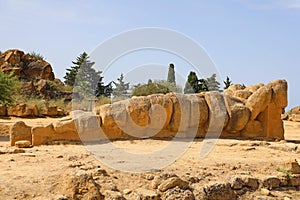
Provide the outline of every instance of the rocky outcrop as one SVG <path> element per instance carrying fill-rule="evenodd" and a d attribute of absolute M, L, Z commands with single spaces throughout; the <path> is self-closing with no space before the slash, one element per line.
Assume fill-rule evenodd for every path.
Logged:
<path fill-rule="evenodd" d="M 18 76 L 19 76 L 21 80 L 36 80 L 43 79 L 53 81 L 55 77 L 51 66 L 49 63 L 43 60 L 38 60 L 32 56 L 28 54 L 26 54 L 22 51 L 14 49 L 15 50 L 8 50 L 0 54 L 0 68 L 4 73 L 8 73 L 12 71 Z"/>
<path fill-rule="evenodd" d="M 282 110 L 287 106 L 287 82 L 283 80 L 278 80 L 272 82 L 267 85 L 257 85 L 243 89 L 239 84 L 231 87 L 223 93 L 217 92 L 209 92 L 198 94 L 178 94 L 172 93 L 164 95 L 160 94 L 143 97 L 136 97 L 126 100 L 101 106 L 96 109 L 96 114 L 89 112 L 77 111 L 72 113 L 72 119 L 63 120 L 45 127 L 33 127 L 31 130 L 33 145 L 38 145 L 48 143 L 57 140 L 98 141 L 104 139 L 152 138 L 176 137 L 181 138 L 193 137 L 215 137 L 249 139 L 264 139 L 269 140 L 280 139 L 284 139 L 284 134 L 283 123 L 281 119 Z M 236 91 L 248 91 L 252 93 L 249 97 L 241 95 L 235 96 L 229 94 L 236 94 Z"/>
<path fill-rule="evenodd" d="M 26 54 L 22 51 L 15 49 L 11 50 L 8 50 L 0 54 L 0 71 L 5 73 L 9 73 L 13 72 L 19 79 L 22 83 L 20 91 L 20 95 L 33 96 L 39 95 L 45 98 L 64 98 L 68 99 L 72 98 L 72 92 L 67 92 L 61 91 L 57 88 L 64 85 L 59 79 L 55 79 L 52 67 L 48 62 L 42 59 L 30 54 Z"/>
<path fill-rule="evenodd" d="M 38 107 L 36 105 L 32 104 L 33 105 L 23 104 L 18 104 L 8 107 L 8 112 L 6 113 L 10 116 L 23 117 L 35 117 L 39 116 L 39 114 Z"/>

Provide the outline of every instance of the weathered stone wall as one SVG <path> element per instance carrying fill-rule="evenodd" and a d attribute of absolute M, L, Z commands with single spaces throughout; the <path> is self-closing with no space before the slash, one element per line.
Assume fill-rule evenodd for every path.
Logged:
<path fill-rule="evenodd" d="M 104 105 L 96 109 L 96 115 L 92 113 L 74 112 L 72 118 L 68 119 L 64 119 L 56 123 L 43 127 L 31 127 L 31 140 L 33 145 L 39 145 L 49 143 L 56 140 L 69 140 L 98 141 L 106 138 L 111 139 L 120 139 L 154 137 L 156 138 L 171 137 L 215 137 L 245 139 L 264 139 L 269 140 L 280 139 L 284 139 L 284 132 L 283 123 L 281 117 L 282 110 L 287 106 L 287 82 L 283 80 L 277 80 L 266 85 L 260 84 L 244 88 L 240 85 L 232 85 L 222 93 L 218 92 L 209 92 L 197 94 L 176 94 L 172 93 L 164 95 L 160 94 L 151 95 L 144 97 L 134 97 L 130 99 L 110 104 Z M 11 146 L 22 133 L 22 128 L 19 129 L 20 135 L 18 133 L 17 124 L 12 126 L 11 133 Z"/>

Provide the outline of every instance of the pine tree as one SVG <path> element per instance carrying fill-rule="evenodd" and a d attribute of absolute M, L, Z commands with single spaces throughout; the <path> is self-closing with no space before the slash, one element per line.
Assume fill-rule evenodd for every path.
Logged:
<path fill-rule="evenodd" d="M 204 79 L 200 79 L 198 85 L 199 83 L 199 88 L 198 92 L 201 92 L 208 91 L 207 81 Z"/>
<path fill-rule="evenodd" d="M 175 77 L 175 73 L 174 64 L 171 63 L 169 66 L 168 74 L 167 81 L 168 83 L 176 85 Z"/>
<path fill-rule="evenodd" d="M 196 73 L 191 71 L 189 75 L 188 74 L 188 79 L 186 83 L 185 82 L 184 93 L 187 94 L 191 93 L 195 93 L 199 92 L 200 88 L 199 87 L 199 81 L 197 76 Z"/>
<path fill-rule="evenodd" d="M 220 87 L 219 88 L 220 83 L 216 80 L 216 74 L 212 74 L 212 75 L 211 77 L 206 79 L 208 91 L 218 91 Z"/>
<path fill-rule="evenodd" d="M 129 83 L 125 83 L 124 81 L 124 77 L 122 73 L 118 79 L 117 78 L 118 83 L 113 81 L 113 83 L 115 86 L 115 87 L 112 92 L 112 94 L 116 97 L 122 96 L 126 96 L 128 95 Z"/>
<path fill-rule="evenodd" d="M 88 56 L 86 56 L 81 65 L 77 73 L 75 84 L 76 86 L 80 88 L 80 92 L 83 94 L 88 96 L 91 97 L 96 95 L 96 91 L 98 86 L 98 81 L 99 81 L 101 77 L 100 74 L 103 72 L 99 71 L 96 71 L 93 67 L 93 66 L 95 63 L 90 61 Z"/>
<path fill-rule="evenodd" d="M 106 97 L 110 97 L 113 90 L 112 88 L 111 81 L 109 84 L 105 85 L 104 86 L 103 78 L 101 75 L 97 83 L 97 86 L 95 92 L 95 96 L 98 97 L 104 96 Z"/>
<path fill-rule="evenodd" d="M 225 81 L 222 82 L 225 84 L 224 90 L 225 89 L 227 89 L 231 84 L 232 86 L 232 81 L 230 80 L 228 76 L 227 76 Z"/>
<path fill-rule="evenodd" d="M 70 69 L 66 69 L 67 71 L 65 76 L 64 77 L 65 81 L 64 81 L 66 85 L 71 86 L 73 87 L 75 83 L 76 77 L 80 67 L 83 63 L 88 57 L 87 53 L 85 52 L 83 52 L 83 53 L 79 55 L 80 56 L 76 58 L 76 61 L 72 61 L 73 65 Z"/>

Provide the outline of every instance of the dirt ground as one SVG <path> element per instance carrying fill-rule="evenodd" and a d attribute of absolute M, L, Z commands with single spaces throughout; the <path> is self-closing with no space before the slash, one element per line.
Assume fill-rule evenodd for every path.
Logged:
<path fill-rule="evenodd" d="M 204 140 L 197 140 L 193 141 L 186 152 L 177 160 L 163 169 L 154 169 L 148 172 L 141 173 L 127 172 L 116 170 L 102 163 L 83 145 L 64 144 L 26 148 L 23 153 L 14 147 L 9 147 L 6 134 L 2 134 L 0 142 L 0 199 L 75 199 L 80 197 L 74 195 L 72 177 L 79 173 L 91 173 L 95 182 L 100 186 L 100 192 L 108 199 L 140 199 L 131 195 L 140 190 L 157 192 L 153 185 L 156 177 L 165 174 L 174 174 L 187 181 L 192 189 L 195 199 L 203 199 L 203 188 L 207 185 L 217 182 L 230 182 L 234 177 L 251 176 L 260 180 L 272 176 L 281 176 L 285 174 L 277 171 L 278 167 L 282 167 L 284 162 L 291 159 L 300 159 L 300 123 L 285 121 L 285 141 L 274 142 L 224 139 L 219 139 L 213 150 L 204 158 L 200 160 L 199 153 Z M 300 199 L 299 187 L 286 187 L 285 189 L 265 191 L 258 190 L 244 194 L 238 199 Z M 130 152 L 138 153 L 154 151 L 167 145 L 171 142 L 164 140 L 148 140 L 120 141 L 114 141 L 113 144 Z M 57 119 L 22 119 L 29 125 L 47 124 Z M 0 119 L 0 125 L 12 123 L 20 119 L 14 118 L 12 119 Z"/>

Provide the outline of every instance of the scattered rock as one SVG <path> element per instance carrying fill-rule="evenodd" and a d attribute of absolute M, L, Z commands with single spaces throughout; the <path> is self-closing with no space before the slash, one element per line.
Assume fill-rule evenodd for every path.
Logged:
<path fill-rule="evenodd" d="M 118 191 L 105 190 L 103 194 L 104 194 L 105 198 L 105 200 L 125 200 L 125 199 L 122 194 Z"/>
<path fill-rule="evenodd" d="M 31 148 L 32 146 L 30 141 L 26 140 L 22 140 L 15 142 L 15 146 L 19 148 Z"/>
<path fill-rule="evenodd" d="M 167 200 L 178 200 L 176 199 L 185 200 L 193 200 L 195 199 L 194 195 L 191 191 L 187 189 L 188 190 L 184 190 L 180 188 L 177 185 L 176 187 L 169 190 L 162 194 L 162 199 Z"/>
<path fill-rule="evenodd" d="M 136 190 L 137 194 L 139 194 L 142 200 L 143 199 L 147 200 L 149 199 L 154 200 L 158 200 L 160 199 L 160 195 L 155 192 L 156 191 L 148 190 L 143 188 L 139 188 Z"/>
<path fill-rule="evenodd" d="M 231 188 L 235 190 L 237 190 L 242 189 L 242 188 L 245 184 L 243 180 L 241 178 L 237 177 L 236 176 L 231 184 Z"/>
<path fill-rule="evenodd" d="M 177 186 L 182 189 L 186 189 L 188 187 L 188 183 L 185 181 L 184 181 L 178 177 L 172 177 L 168 179 L 163 181 L 158 187 L 158 189 L 160 192 L 164 192 L 168 190 L 169 189 L 173 188 Z"/>
<path fill-rule="evenodd" d="M 260 191 L 262 195 L 268 196 L 270 193 L 270 191 L 268 189 L 264 188 L 262 188 L 261 191 Z"/>
<path fill-rule="evenodd" d="M 123 192 L 123 194 L 127 195 L 131 193 L 133 191 L 129 189 L 124 189 Z"/>
<path fill-rule="evenodd" d="M 232 189 L 231 188 L 229 183 L 217 183 L 212 185 L 204 187 L 204 199 L 207 200 L 233 200 L 237 199 L 236 195 Z"/>
<path fill-rule="evenodd" d="M 297 160 L 295 159 L 291 159 L 293 160 L 290 160 L 284 163 L 285 168 L 284 166 L 284 168 L 289 172 L 293 174 L 300 174 L 300 166 Z"/>
<path fill-rule="evenodd" d="M 259 187 L 259 180 L 256 178 L 249 177 L 245 177 L 244 176 L 243 181 L 245 184 L 245 186 L 249 188 L 253 191 L 257 190 Z"/>
<path fill-rule="evenodd" d="M 94 180 L 91 174 L 85 172 L 79 171 L 79 172 L 72 176 L 68 183 L 66 190 L 70 195 L 72 200 L 73 199 L 95 199 L 97 200 L 104 199 L 104 197 L 100 192 L 100 187 Z"/>
<path fill-rule="evenodd" d="M 264 179 L 263 182 L 263 186 L 269 189 L 270 190 L 274 189 L 272 188 L 276 188 L 280 187 L 280 179 L 276 177 L 268 177 Z"/>
<path fill-rule="evenodd" d="M 290 186 L 295 187 L 299 187 L 300 185 L 300 174 L 296 174 L 298 175 L 293 175 L 290 179 Z"/>

